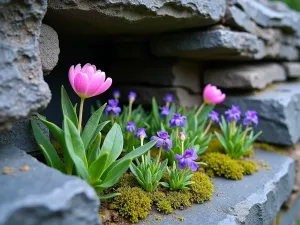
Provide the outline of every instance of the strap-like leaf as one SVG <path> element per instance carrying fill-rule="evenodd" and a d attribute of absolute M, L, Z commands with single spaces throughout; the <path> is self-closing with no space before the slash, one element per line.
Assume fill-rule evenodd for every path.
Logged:
<path fill-rule="evenodd" d="M 90 165 L 99 157 L 100 153 L 100 148 L 101 140 L 102 136 L 99 132 L 95 140 L 90 146 L 87 151 L 88 165 Z"/>
<path fill-rule="evenodd" d="M 99 123 L 104 109 L 106 106 L 106 104 L 102 105 L 97 111 L 92 114 L 85 126 L 81 135 L 84 146 L 86 150 L 91 142 L 91 140 L 95 133 L 97 131 L 96 135 L 98 134 L 97 129 Z"/>
<path fill-rule="evenodd" d="M 88 145 L 87 149 L 84 150 L 86 150 L 89 148 L 92 143 L 94 143 L 94 142 L 97 137 L 97 136 L 108 123 L 110 123 L 110 121 L 105 121 L 101 123 L 100 123 L 97 128 L 90 141 Z"/>
<path fill-rule="evenodd" d="M 63 115 L 68 117 L 73 123 L 75 126 L 76 128 L 78 125 L 78 120 L 77 115 L 72 104 L 66 91 L 64 87 L 62 85 L 61 90 L 61 105 L 63 113 Z"/>
<path fill-rule="evenodd" d="M 89 175 L 91 179 L 91 180 L 95 181 L 99 180 L 99 179 L 103 173 L 105 168 L 106 162 L 109 155 L 107 152 L 103 154 L 100 157 L 92 163 L 89 169 Z"/>
<path fill-rule="evenodd" d="M 160 119 L 158 105 L 155 98 L 152 98 L 152 114 L 155 120 L 157 126 L 161 125 L 160 124 L 159 120 L 160 122 Z"/>
<path fill-rule="evenodd" d="M 99 196 L 99 198 L 102 202 L 102 200 L 106 200 L 122 195 L 119 193 L 110 193 L 112 194 L 103 195 Z"/>

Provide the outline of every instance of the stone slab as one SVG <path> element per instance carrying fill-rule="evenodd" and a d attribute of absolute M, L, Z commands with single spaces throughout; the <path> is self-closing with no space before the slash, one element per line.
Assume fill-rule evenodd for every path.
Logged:
<path fill-rule="evenodd" d="M 142 60 L 138 59 L 132 60 L 124 60 L 116 62 L 112 62 L 107 69 L 107 74 L 113 78 L 114 84 L 149 85 L 159 87 L 182 87 L 187 89 L 191 92 L 200 94 L 200 65 L 196 62 L 192 62 L 184 60 L 157 58 L 152 59 L 148 59 Z"/>
<path fill-rule="evenodd" d="M 0 131 L 0 144 L 7 145 L 9 144 L 14 146 L 29 153 L 41 153 L 40 148 L 37 143 L 34 136 L 31 125 L 30 120 L 31 119 L 24 119 L 18 121 L 13 124 L 12 128 L 8 131 Z M 37 123 L 45 135 L 48 137 L 50 136 L 48 128 L 44 125 L 34 116 L 31 118 L 34 119 Z"/>
<path fill-rule="evenodd" d="M 99 200 L 93 189 L 85 182 L 77 177 L 64 175 L 58 171 L 48 167 L 22 151 L 14 147 L 6 146 L 1 145 L 0 148 L 0 167 L 2 172 L 5 166 L 11 169 L 7 174 L 0 173 L 0 183 L 2 184 L 0 188 L 0 224 L 3 225 L 68 225 L 74 224 L 79 225 L 100 225 L 98 217 Z M 23 171 L 19 170 L 23 167 Z"/>
<path fill-rule="evenodd" d="M 269 225 L 279 211 L 282 204 L 288 197 L 292 189 L 294 178 L 294 163 L 292 159 L 284 156 L 268 152 L 257 150 L 255 156 L 255 161 L 263 160 L 272 169 L 268 171 L 262 168 L 259 172 L 249 176 L 245 176 L 242 180 L 236 181 L 228 180 L 221 178 L 213 178 L 214 188 L 214 192 L 212 200 L 199 205 L 194 205 L 184 210 L 177 211 L 173 214 L 166 216 L 159 214 L 161 221 L 156 221 L 157 212 L 138 224 L 154 224 L 169 225 L 173 224 L 192 225 L 257 225 Z M 178 217 L 183 217 L 185 221 L 179 221 Z"/>
<path fill-rule="evenodd" d="M 73 34 L 85 36 L 97 36 L 105 34 L 118 33 L 145 33 L 162 32 L 186 28 L 207 26 L 219 22 L 225 14 L 226 0 L 200 0 L 196 1 L 190 0 L 165 0 L 161 1 L 151 0 L 118 0 L 114 1 L 108 0 L 98 0 L 94 1 L 84 0 L 80 1 L 76 0 L 69 1 L 51 0 L 48 4 L 48 9 L 45 22 L 53 27 L 58 33 L 67 34 Z"/>
<path fill-rule="evenodd" d="M 272 63 L 261 63 L 259 64 L 248 64 L 234 65 L 217 68 L 212 68 L 205 70 L 204 75 L 204 81 L 205 85 L 210 83 L 217 86 L 221 88 L 232 89 L 264 89 L 267 85 L 277 81 L 284 81 L 286 78 L 285 70 L 280 64 Z"/>
<path fill-rule="evenodd" d="M 294 61 L 299 59 L 299 51 L 297 47 L 289 44 L 285 44 L 281 42 L 276 42 L 271 44 L 267 43 L 265 45 L 265 54 L 264 58 L 269 59 L 274 59 L 285 60 Z"/>
<path fill-rule="evenodd" d="M 247 110 L 256 110 L 258 114 L 260 122 L 256 129 L 257 130 L 262 130 L 263 134 L 257 139 L 263 142 L 272 143 L 282 145 L 294 145 L 300 138 L 300 134 L 299 130 L 300 124 L 300 82 L 291 82 L 289 83 L 285 83 L 274 85 L 264 91 L 250 94 L 237 94 L 236 96 L 228 95 L 225 101 L 217 107 L 217 111 L 223 112 L 232 105 L 238 105 L 243 113 Z"/>
<path fill-rule="evenodd" d="M 9 129 L 14 121 L 28 117 L 31 113 L 45 108 L 51 99 L 51 94 L 48 86 L 43 77 L 42 69 L 38 45 L 38 39 L 40 32 L 41 22 L 46 11 L 47 5 L 47 0 L 35 1 L 13 1 L 9 0 L 0 2 L 0 29 L 1 33 L 0 38 L 0 129 Z"/>
<path fill-rule="evenodd" d="M 262 59 L 265 54 L 263 41 L 256 36 L 252 34 L 244 32 L 234 32 L 229 30 L 219 29 L 214 30 L 194 32 L 189 32 L 174 34 L 162 35 L 151 41 L 151 49 L 154 54 L 158 56 L 174 56 L 188 58 L 207 60 L 229 60 L 236 59 L 234 60 L 251 59 Z"/>
<path fill-rule="evenodd" d="M 278 215 L 278 221 L 279 221 L 278 225 L 297 225 L 299 224 L 300 218 L 300 196 L 289 209 L 285 210 L 281 210 L 279 214 Z M 297 223 L 298 221 L 298 224 Z"/>
<path fill-rule="evenodd" d="M 42 24 L 41 29 L 41 31 L 39 39 L 39 47 L 43 73 L 45 75 L 49 74 L 54 68 L 57 64 L 60 51 L 59 45 L 59 41 L 58 36 L 55 30 L 51 27 L 45 24 Z"/>
<path fill-rule="evenodd" d="M 296 78 L 300 77 L 300 63 L 298 62 L 287 62 L 283 63 L 284 68 L 286 69 L 286 73 L 289 78 Z"/>

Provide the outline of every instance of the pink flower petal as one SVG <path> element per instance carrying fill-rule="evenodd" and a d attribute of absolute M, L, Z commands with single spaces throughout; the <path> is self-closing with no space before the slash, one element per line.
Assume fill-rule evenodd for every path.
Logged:
<path fill-rule="evenodd" d="M 75 68 L 75 74 L 81 71 L 81 64 L 77 64 Z"/>
<path fill-rule="evenodd" d="M 106 91 L 110 87 L 112 83 L 112 79 L 111 78 L 107 78 L 106 80 L 102 85 L 96 92 L 93 96 L 99 95 L 100 94 Z"/>
<path fill-rule="evenodd" d="M 88 75 L 89 79 L 90 80 L 94 74 L 94 68 L 92 66 L 88 66 L 85 70 L 84 73 L 86 73 Z"/>
<path fill-rule="evenodd" d="M 69 70 L 68 76 L 69 80 L 70 83 L 73 89 L 74 89 L 74 80 L 75 72 L 74 65 L 72 65 Z"/>
<path fill-rule="evenodd" d="M 74 89 L 77 94 L 81 97 L 87 97 L 86 94 L 87 89 L 88 85 L 88 77 L 85 73 L 79 72 L 81 73 L 77 73 L 74 78 Z"/>
<path fill-rule="evenodd" d="M 91 64 L 89 63 L 87 63 L 82 67 L 81 72 L 83 72 L 83 74 L 90 65 L 91 67 Z"/>
<path fill-rule="evenodd" d="M 105 75 L 101 72 L 102 73 L 96 72 L 98 73 L 95 73 L 89 81 L 89 87 L 88 85 L 87 95 L 89 96 L 93 96 L 102 85 L 104 81 L 105 77 Z"/>
<path fill-rule="evenodd" d="M 95 74 L 97 71 L 96 66 L 94 65 L 90 65 L 93 67 L 94 71 Z"/>

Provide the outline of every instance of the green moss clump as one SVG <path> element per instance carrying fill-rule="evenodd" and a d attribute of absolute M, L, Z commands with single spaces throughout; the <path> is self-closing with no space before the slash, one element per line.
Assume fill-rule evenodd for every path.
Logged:
<path fill-rule="evenodd" d="M 201 161 L 203 161 L 207 163 L 206 169 L 211 173 L 218 176 L 222 176 L 228 179 L 238 180 L 243 178 L 243 167 L 236 161 L 232 159 L 228 156 L 224 154 L 215 152 L 213 153 L 208 153 L 200 157 Z"/>
<path fill-rule="evenodd" d="M 224 149 L 220 142 L 219 142 L 218 138 L 214 137 L 213 137 L 210 142 L 209 142 L 207 151 L 205 152 L 214 152 L 225 153 Z"/>
<path fill-rule="evenodd" d="M 173 209 L 182 209 L 186 207 L 191 206 L 191 200 L 190 202 L 191 197 L 191 193 L 187 191 L 170 191 L 169 193 L 168 191 L 166 198 L 167 196 L 167 201 L 169 201 Z"/>
<path fill-rule="evenodd" d="M 132 187 L 122 187 L 117 190 L 121 195 L 116 197 L 110 205 L 110 209 L 114 209 L 118 210 L 120 215 L 124 217 L 129 219 L 132 223 L 139 222 L 137 221 L 141 218 L 145 218 L 148 214 L 151 209 L 151 200 L 145 193 L 141 188 L 136 187 L 130 188 Z"/>
<path fill-rule="evenodd" d="M 139 187 L 139 183 L 136 180 L 133 174 L 126 173 L 122 175 L 119 180 L 117 184 L 116 185 L 117 188 L 122 187 Z"/>
<path fill-rule="evenodd" d="M 237 162 L 243 167 L 243 173 L 244 175 L 248 175 L 252 174 L 258 170 L 256 163 L 253 161 L 249 161 L 241 160 Z"/>
<path fill-rule="evenodd" d="M 213 189 L 213 185 L 210 180 L 208 176 L 206 174 L 199 172 L 195 172 L 194 174 L 193 172 L 193 176 L 190 180 L 194 182 L 194 184 L 190 185 L 191 199 L 192 202 L 200 204 L 211 199 L 212 197 Z"/>
<path fill-rule="evenodd" d="M 165 214 L 169 214 L 173 212 L 173 209 L 170 202 L 169 201 L 164 199 L 165 200 L 162 200 L 156 203 L 156 209 L 160 212 Z"/>

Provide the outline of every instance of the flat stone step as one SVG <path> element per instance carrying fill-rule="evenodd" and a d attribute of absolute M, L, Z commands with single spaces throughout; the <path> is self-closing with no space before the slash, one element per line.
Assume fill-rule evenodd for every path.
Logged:
<path fill-rule="evenodd" d="M 286 210 L 281 210 L 277 216 L 277 221 L 278 219 L 279 223 L 278 225 L 299 225 L 296 223 L 298 220 L 298 224 L 300 220 L 300 197 L 298 197 L 298 198 L 290 208 Z"/>
<path fill-rule="evenodd" d="M 257 150 L 255 156 L 255 161 L 263 160 L 272 170 L 267 170 L 262 168 L 256 173 L 249 176 L 245 176 L 242 180 L 236 181 L 228 180 L 221 178 L 213 178 L 214 188 L 214 192 L 212 200 L 203 204 L 193 206 L 181 211 L 177 210 L 174 214 L 163 216 L 160 214 L 154 213 L 139 224 L 152 224 L 169 225 L 173 224 L 200 225 L 258 225 L 269 225 L 279 211 L 282 204 L 288 197 L 292 189 L 294 181 L 294 162 L 291 158 L 265 151 Z M 161 221 L 156 221 L 157 216 L 161 216 Z M 178 221 L 180 217 L 184 218 L 184 221 Z"/>
<path fill-rule="evenodd" d="M 263 133 L 258 140 L 269 143 L 284 145 L 295 145 L 300 138 L 299 126 L 300 128 L 300 82 L 291 82 L 289 83 L 285 83 L 273 85 L 265 90 L 255 93 L 250 94 L 228 95 L 226 99 L 222 104 L 217 106 L 216 110 L 222 113 L 233 105 L 238 105 L 243 113 L 248 110 L 256 110 L 259 118 L 259 124 L 254 128 L 258 131 L 262 129 Z"/>
<path fill-rule="evenodd" d="M 0 178 L 0 225 L 69 225 L 73 224 L 80 225 L 100 225 L 98 217 L 99 201 L 97 196 L 93 189 L 84 181 L 74 176 L 67 176 L 39 162 L 34 158 L 26 154 L 25 152 L 14 147 L 1 145 L 0 148 L 0 167 L 1 171 Z"/>

